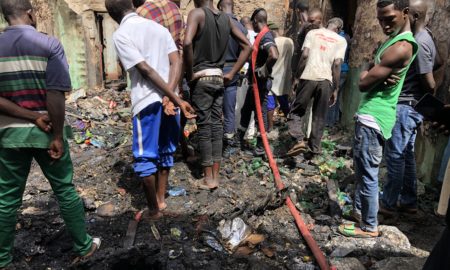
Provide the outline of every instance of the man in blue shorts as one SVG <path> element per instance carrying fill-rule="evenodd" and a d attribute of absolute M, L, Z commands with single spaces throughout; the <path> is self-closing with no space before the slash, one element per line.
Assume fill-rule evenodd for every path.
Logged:
<path fill-rule="evenodd" d="M 105 4 L 110 16 L 121 25 L 112 37 L 120 59 L 123 65 L 129 72 L 131 81 L 131 92 L 133 123 L 133 153 L 135 160 L 134 169 L 137 175 L 143 179 L 144 189 L 148 203 L 149 217 L 153 219 L 160 218 L 166 205 L 164 199 L 166 188 L 166 183 L 161 183 L 160 178 L 167 180 L 167 176 L 160 177 L 160 171 L 168 173 L 173 164 L 173 154 L 177 147 L 179 136 L 179 112 L 175 107 L 171 106 L 172 102 L 180 108 L 187 118 L 195 117 L 192 107 L 186 102 L 181 100 L 176 93 L 177 86 L 181 75 L 181 62 L 178 50 L 169 31 L 158 23 L 138 16 L 135 12 L 130 0 L 107 0 Z"/>

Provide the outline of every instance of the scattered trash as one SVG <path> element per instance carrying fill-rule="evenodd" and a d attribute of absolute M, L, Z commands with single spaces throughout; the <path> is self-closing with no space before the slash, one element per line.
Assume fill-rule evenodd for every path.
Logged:
<path fill-rule="evenodd" d="M 143 212 L 145 211 L 141 210 L 136 213 L 133 219 L 129 222 L 126 234 L 123 245 L 125 248 L 129 248 L 133 246 L 135 240 L 137 228 L 139 223 L 142 218 Z"/>
<path fill-rule="evenodd" d="M 175 259 L 181 256 L 183 252 L 182 250 L 170 250 L 169 253 L 169 259 Z"/>
<path fill-rule="evenodd" d="M 247 246 L 241 246 L 239 247 L 238 247 L 234 253 L 235 255 L 240 256 L 247 256 L 253 253 L 254 251 L 255 250 Z"/>
<path fill-rule="evenodd" d="M 72 91 L 72 92 L 67 99 L 67 103 L 73 103 L 77 101 L 77 100 L 81 98 L 85 98 L 86 96 L 86 91 L 83 89 L 78 89 L 80 90 Z"/>
<path fill-rule="evenodd" d="M 98 148 L 103 148 L 105 146 L 103 142 L 99 141 L 100 140 L 91 139 L 90 142 L 90 144 Z"/>
<path fill-rule="evenodd" d="M 236 218 L 232 220 L 222 220 L 219 224 L 218 230 L 220 232 L 225 244 L 224 245 L 227 250 L 232 253 L 236 250 L 239 245 L 251 234 L 251 228 L 240 218 Z"/>
<path fill-rule="evenodd" d="M 264 254 L 266 256 L 270 258 L 274 257 L 275 255 L 275 250 L 269 247 L 262 247 L 261 250 Z"/>
<path fill-rule="evenodd" d="M 160 241 L 161 239 L 160 233 L 159 232 L 155 225 L 156 224 L 152 224 L 151 226 L 151 230 L 153 234 L 153 235 L 157 241 Z"/>
<path fill-rule="evenodd" d="M 216 251 L 223 252 L 225 251 L 219 240 L 217 234 L 211 231 L 209 231 L 204 230 L 201 234 L 200 239 L 203 243 L 204 244 L 209 247 Z"/>
<path fill-rule="evenodd" d="M 221 234 L 222 238 L 222 242 L 224 246 L 228 252 L 243 255 L 247 255 L 253 252 L 256 246 L 265 240 L 265 236 L 258 234 L 252 234 L 252 229 L 240 218 L 235 218 L 232 220 L 222 220 L 219 224 L 218 230 Z"/>
<path fill-rule="evenodd" d="M 172 187 L 166 192 L 170 195 L 169 196 L 173 197 L 182 196 L 186 196 L 187 194 L 186 189 L 182 187 Z"/>
<path fill-rule="evenodd" d="M 97 215 L 101 216 L 102 217 L 111 217 L 115 215 L 115 207 L 113 203 L 112 202 L 108 202 L 99 206 L 96 211 Z"/>
<path fill-rule="evenodd" d="M 196 247 L 192 247 L 192 251 L 198 253 L 203 253 L 208 252 L 208 249 L 197 249 Z"/>
<path fill-rule="evenodd" d="M 172 236 L 177 239 L 180 239 L 182 234 L 181 230 L 177 228 L 172 228 L 170 229 L 171 235 Z"/>
<path fill-rule="evenodd" d="M 196 120 L 194 119 L 188 119 L 185 125 L 183 133 L 185 138 L 189 138 L 193 133 L 197 131 L 197 127 Z"/>

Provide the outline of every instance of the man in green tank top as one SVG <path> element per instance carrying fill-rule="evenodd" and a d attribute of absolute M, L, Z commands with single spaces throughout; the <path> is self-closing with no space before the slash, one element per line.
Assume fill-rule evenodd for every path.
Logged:
<path fill-rule="evenodd" d="M 355 129 L 354 154 L 354 165 L 357 182 L 355 193 L 353 217 L 359 221 L 360 225 L 343 225 L 339 226 L 339 232 L 346 236 L 359 237 L 375 237 L 379 236 L 377 219 L 378 207 L 378 181 L 379 165 L 381 161 L 385 140 L 389 139 L 396 120 L 396 107 L 399 95 L 403 85 L 407 71 L 417 52 L 418 48 L 411 31 L 408 14 L 409 10 L 409 0 L 378 0 L 377 5 L 377 17 L 384 33 L 389 37 L 380 47 L 375 56 L 373 67 L 361 73 L 359 88 L 363 93 L 361 102 L 355 117 L 356 121 Z M 401 79 L 389 84 L 388 78 L 394 74 Z"/>

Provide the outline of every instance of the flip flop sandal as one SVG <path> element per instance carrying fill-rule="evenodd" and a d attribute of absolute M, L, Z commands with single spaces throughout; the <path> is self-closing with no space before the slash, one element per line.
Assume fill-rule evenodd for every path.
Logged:
<path fill-rule="evenodd" d="M 287 152 L 285 156 L 290 157 L 294 157 L 298 155 L 307 151 L 307 149 L 303 148 L 299 148 L 295 149 L 292 149 Z"/>
<path fill-rule="evenodd" d="M 343 218 L 348 220 L 351 221 L 359 223 L 361 222 L 361 215 L 357 213 L 353 210 L 351 210 L 351 212 L 347 214 L 343 214 Z"/>
<path fill-rule="evenodd" d="M 76 264 L 80 262 L 85 261 L 89 258 L 97 251 L 98 251 L 101 245 L 101 239 L 97 237 L 95 238 L 93 238 L 91 250 L 85 255 L 83 256 L 79 256 L 74 259 L 71 264 L 72 265 Z"/>
<path fill-rule="evenodd" d="M 370 232 L 364 231 L 359 228 L 356 227 L 355 224 L 342 224 L 344 225 L 340 225 L 338 228 L 339 233 L 347 237 L 362 238 L 374 238 L 379 236 L 379 232 Z"/>

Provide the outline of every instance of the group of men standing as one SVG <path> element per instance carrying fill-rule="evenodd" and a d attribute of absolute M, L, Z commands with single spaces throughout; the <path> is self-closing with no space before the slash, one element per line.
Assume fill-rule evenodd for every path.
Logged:
<path fill-rule="evenodd" d="M 242 18 L 242 25 L 233 13 L 233 0 L 220 0 L 216 8 L 211 0 L 194 0 L 195 8 L 188 14 L 186 26 L 178 6 L 169 0 L 105 0 L 106 8 L 119 27 L 112 37 L 122 65 L 130 74 L 133 124 L 133 142 L 134 170 L 142 181 L 148 204 L 147 217 L 158 220 L 164 213 L 166 188 L 180 132 L 180 110 L 187 119 L 197 118 L 200 160 L 204 177 L 197 185 L 202 189 L 211 190 L 219 187 L 222 156 L 228 157 L 236 143 L 245 150 L 244 135 L 250 124 L 252 112 L 256 115 L 255 86 L 259 94 L 265 130 L 271 130 L 274 110 L 278 102 L 289 123 L 291 134 L 298 133 L 309 103 L 314 99 L 312 132 L 307 142 L 300 133 L 299 142 L 289 151 L 289 155 L 303 154 L 319 155 L 328 108 L 336 103 L 339 94 L 341 66 L 346 57 L 347 41 L 340 33 L 344 27 L 342 19 L 333 18 L 323 27 L 321 10 L 312 9 L 303 17 L 304 24 L 296 42 L 278 36 L 278 27 L 268 24 L 267 12 L 262 8 L 256 9 L 250 18 Z M 70 90 L 70 78 L 63 48 L 58 41 L 36 31 L 33 8 L 28 0 L 2 0 L 1 9 L 10 26 L 0 37 L 0 162 L 0 269 L 10 264 L 16 217 L 33 157 L 37 160 L 57 196 L 66 225 L 74 240 L 74 247 L 81 260 L 92 255 L 100 245 L 100 239 L 91 237 L 86 233 L 82 203 L 72 184 L 73 170 L 67 142 L 68 132 L 64 131 L 64 92 Z M 417 209 L 414 145 L 416 130 L 424 118 L 412 108 L 425 92 L 434 92 L 435 86 L 432 74 L 436 52 L 431 36 L 425 27 L 426 1 L 418 0 L 379 0 L 377 4 L 378 19 L 388 39 L 376 52 L 373 65 L 361 74 L 360 89 L 364 93 L 356 117 L 354 155 L 354 165 L 358 182 L 355 194 L 355 209 L 353 216 L 359 223 L 338 227 L 343 235 L 357 237 L 378 237 L 378 170 L 385 147 L 388 164 L 388 179 L 381 202 L 381 213 L 392 214 L 398 210 L 415 213 Z M 248 67 L 247 78 L 250 83 L 242 106 L 239 127 L 235 127 L 236 99 L 240 71 L 250 58 L 254 64 Z M 183 99 L 179 90 L 183 77 L 191 89 L 189 102 Z M 258 139 L 257 146 L 251 149 L 256 156 L 262 154 L 262 142 Z M 292 83 L 297 86 L 293 104 L 288 101 Z"/>

